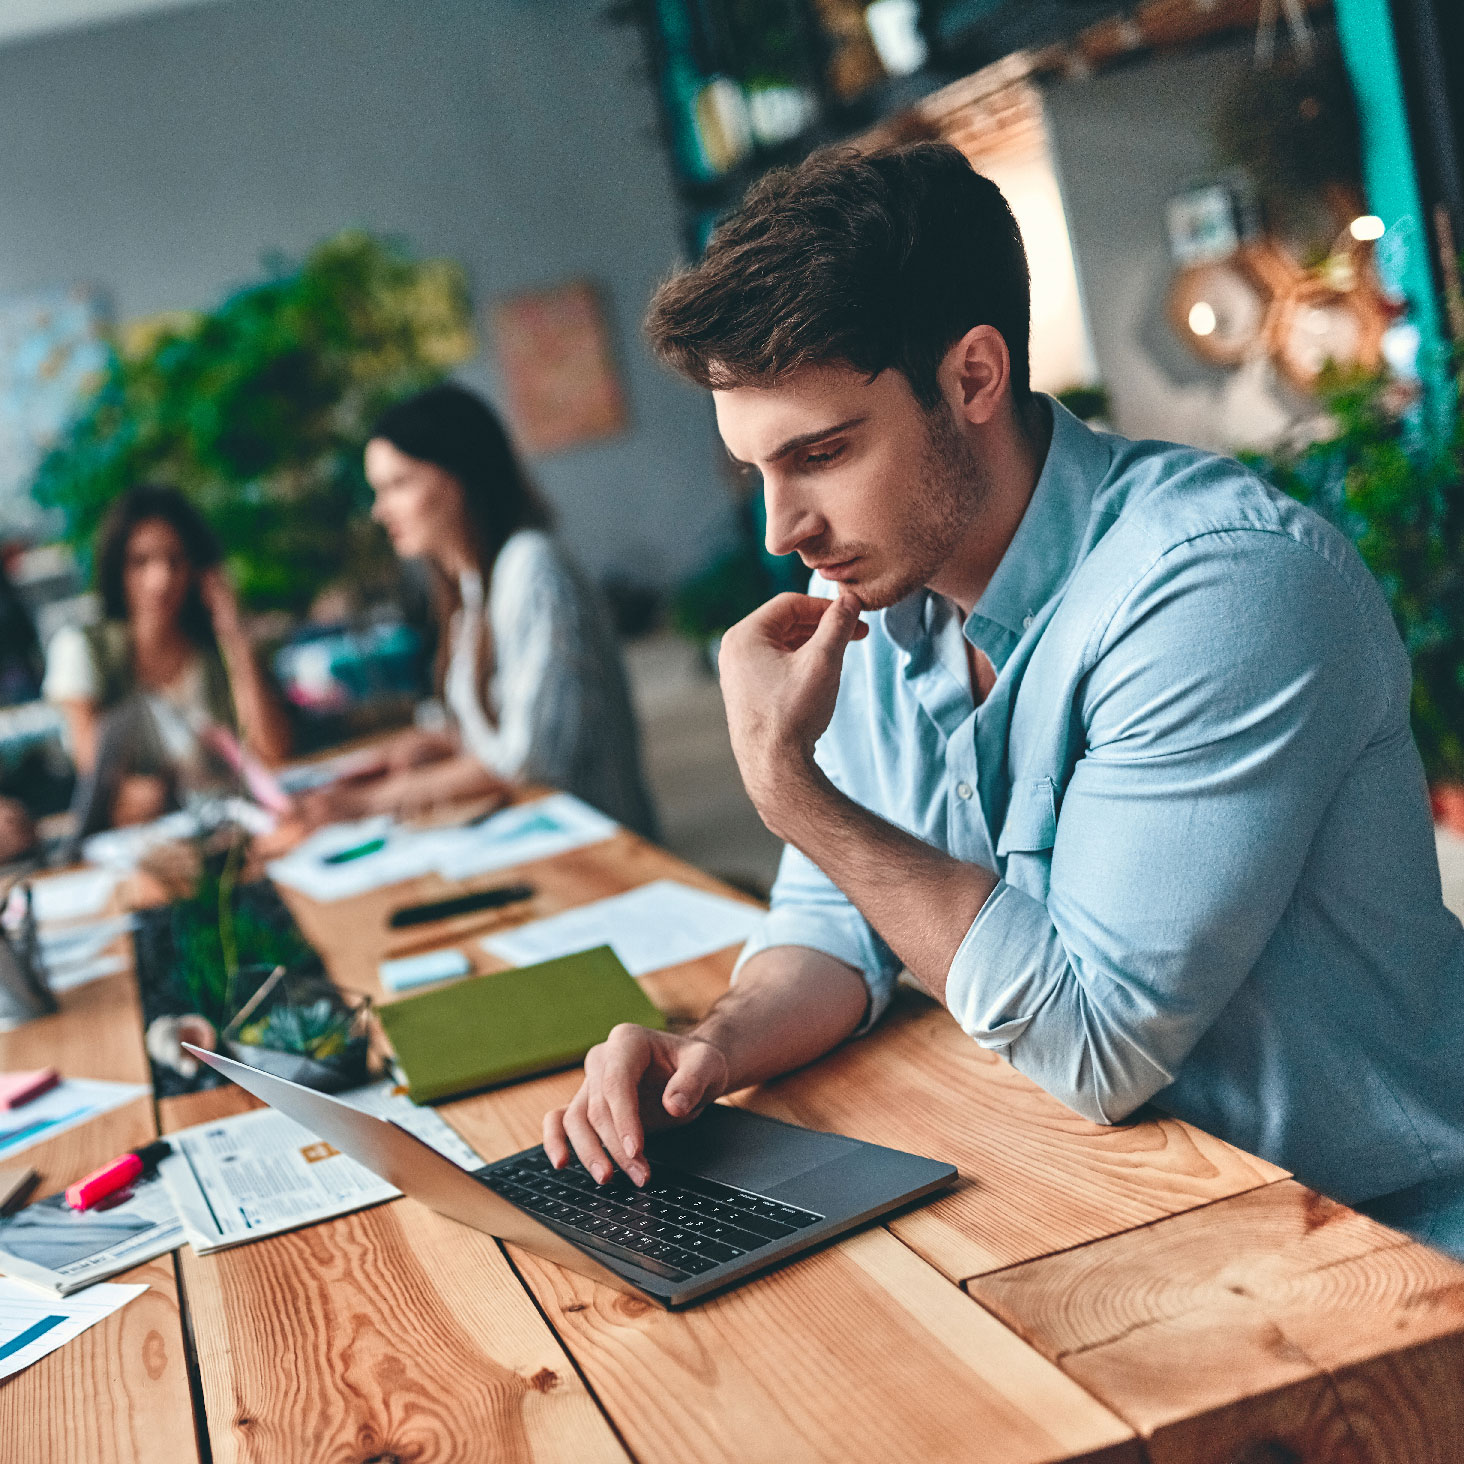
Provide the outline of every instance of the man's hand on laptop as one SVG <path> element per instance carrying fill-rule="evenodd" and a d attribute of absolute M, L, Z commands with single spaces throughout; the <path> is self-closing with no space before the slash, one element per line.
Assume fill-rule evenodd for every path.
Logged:
<path fill-rule="evenodd" d="M 688 1121 L 728 1090 L 729 1068 L 726 1056 L 719 1048 L 701 1037 L 676 1035 L 622 1023 L 586 1055 L 584 1082 L 569 1104 L 544 1115 L 543 1147 L 556 1168 L 565 1167 L 573 1153 L 600 1184 L 609 1181 L 618 1165 L 636 1185 L 643 1185 L 650 1175 L 643 1148 L 646 1131 Z"/>

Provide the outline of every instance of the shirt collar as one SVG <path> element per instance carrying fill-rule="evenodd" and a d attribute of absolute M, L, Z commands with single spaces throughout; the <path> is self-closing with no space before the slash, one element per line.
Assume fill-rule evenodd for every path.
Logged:
<path fill-rule="evenodd" d="M 1064 585 L 1081 552 L 1096 490 L 1110 468 L 1111 454 L 1106 442 L 1059 403 L 1044 396 L 1052 417 L 1052 434 L 1044 464 L 1026 510 L 1012 540 L 965 625 L 967 638 L 987 651 L 998 668 L 1034 615 Z M 886 633 L 906 650 L 930 627 L 927 603 L 931 592 L 921 588 L 884 612 Z M 998 633 L 994 636 L 981 633 L 989 627 Z"/>

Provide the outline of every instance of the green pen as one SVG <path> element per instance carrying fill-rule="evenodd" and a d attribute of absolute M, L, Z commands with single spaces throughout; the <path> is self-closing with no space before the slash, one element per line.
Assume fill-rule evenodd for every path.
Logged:
<path fill-rule="evenodd" d="M 377 837 L 361 844 L 323 856 L 322 863 L 329 865 L 340 865 L 374 853 L 385 847 L 387 841 L 385 837 Z"/>

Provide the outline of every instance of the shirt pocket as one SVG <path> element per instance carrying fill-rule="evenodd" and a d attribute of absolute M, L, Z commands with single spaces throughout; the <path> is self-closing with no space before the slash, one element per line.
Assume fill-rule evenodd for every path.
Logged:
<path fill-rule="evenodd" d="M 1049 888 L 1051 855 L 1057 832 L 1057 788 L 1051 777 L 1020 779 L 1014 783 L 1006 815 L 996 847 L 997 856 L 1005 864 L 1002 873 L 1008 883 L 1045 902 Z"/>

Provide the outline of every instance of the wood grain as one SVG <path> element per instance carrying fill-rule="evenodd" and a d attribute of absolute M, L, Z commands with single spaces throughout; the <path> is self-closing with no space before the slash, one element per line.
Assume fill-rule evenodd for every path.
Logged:
<path fill-rule="evenodd" d="M 199 1347 L 199 1365 L 214 1459 L 220 1464 L 366 1464 L 370 1461 L 407 1460 L 428 1464 L 487 1459 L 513 1464 L 623 1464 L 625 1453 L 559 1344 L 514 1275 L 495 1240 L 437 1216 L 411 1200 L 402 1200 L 205 1257 L 182 1253 L 185 1291 Z M 166 1101 L 163 1120 L 170 1131 L 258 1105 L 235 1088 Z"/>
<path fill-rule="evenodd" d="M 942 1008 L 912 992 L 902 992 L 876 1036 L 847 1045 L 818 1064 L 740 1099 L 755 1108 L 813 1126 L 955 1162 L 964 1181 L 954 1193 L 891 1223 L 894 1233 L 956 1281 L 1106 1236 L 1274 1181 L 1282 1171 L 1180 1121 L 1164 1118 L 1110 1127 L 1094 1124 L 1073 1113 L 1006 1062 L 969 1039 Z"/>
<path fill-rule="evenodd" d="M 1138 1230 L 968 1282 L 970 1294 L 1139 1430 L 1154 1464 L 1231 1464 L 1248 1458 L 1369 1464 L 1439 1464 L 1464 1455 L 1464 1267 L 1297 1184 L 1287 1180 Z"/>
<path fill-rule="evenodd" d="M 112 1278 L 119 1283 L 147 1283 L 148 1291 L 55 1352 L 0 1385 L 0 1460 L 42 1464 L 157 1464 L 160 1440 L 167 1440 L 168 1463 L 198 1460 L 174 1258 L 169 1254 Z M 139 1010 L 131 977 L 118 974 L 63 993 L 60 1012 L 0 1034 L 0 1072 L 54 1065 L 66 1076 L 148 1082 Z M 142 1097 L 21 1153 L 18 1161 L 39 1169 L 38 1197 L 55 1191 L 128 1149 L 156 1137 L 151 1097 Z"/>
<path fill-rule="evenodd" d="M 670 1313 L 585 1280 L 511 1246 L 510 1254 L 640 1464 L 824 1460 L 830 1461 L 1119 1459 L 1138 1462 L 1126 1428 L 895 1238 L 876 1228 L 684 1312 Z M 544 1102 L 572 1093 L 576 1075 L 562 1074 L 452 1104 L 452 1122 L 486 1156 L 506 1155 L 535 1141 Z"/>

